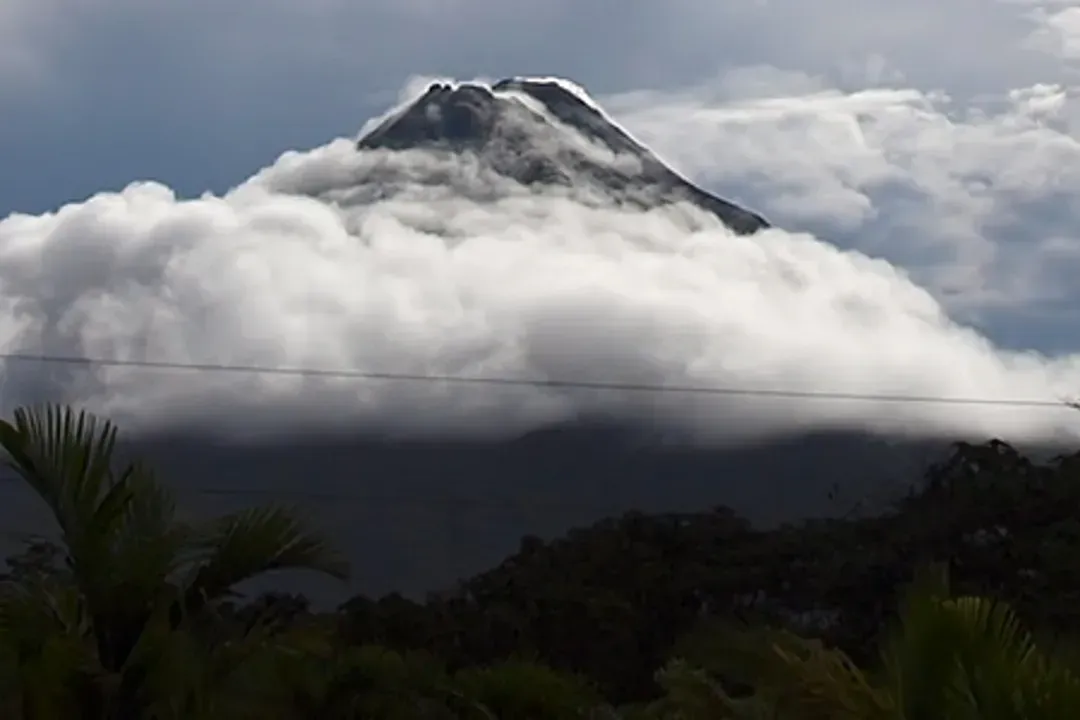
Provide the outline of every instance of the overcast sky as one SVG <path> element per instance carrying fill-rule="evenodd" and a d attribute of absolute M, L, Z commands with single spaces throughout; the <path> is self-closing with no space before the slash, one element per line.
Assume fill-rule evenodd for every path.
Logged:
<path fill-rule="evenodd" d="M 192 360 L 343 363 L 363 369 L 392 358 L 442 370 L 447 339 L 486 333 L 483 347 L 506 347 L 507 337 L 534 337 L 521 357 L 483 367 L 546 374 L 576 369 L 558 354 L 624 357 L 646 335 L 672 349 L 649 379 L 806 385 L 822 390 L 902 391 L 1050 398 L 1080 384 L 1077 274 L 1080 270 L 1080 123 L 1074 91 L 1080 60 L 1080 9 L 1067 2 L 964 0 L 573 0 L 365 0 L 147 2 L 136 0 L 5 0 L 0 6 L 0 218 L 15 212 L 34 216 L 142 181 L 156 181 L 75 209 L 61 228 L 53 217 L 12 217 L 0 226 L 0 295 L 8 314 L 7 343 L 24 350 L 119 351 L 87 338 L 124 336 L 125 348 L 155 346 L 119 311 L 152 295 L 182 332 L 157 348 L 183 347 Z M 278 307 L 263 339 L 218 358 L 212 350 L 269 309 L 252 300 L 255 284 L 300 265 L 297 256 L 262 253 L 264 269 L 186 288 L 199 303 L 183 306 L 175 263 L 153 265 L 160 253 L 200 247 L 215 255 L 185 255 L 189 270 L 239 266 L 242 245 L 221 228 L 247 222 L 255 205 L 280 213 L 312 211 L 276 194 L 253 201 L 251 176 L 289 150 L 306 150 L 354 135 L 367 119 L 395 104 L 416 76 L 496 77 L 555 74 L 579 81 L 622 123 L 681 171 L 710 190 L 754 208 L 789 233 L 763 242 L 766 271 L 753 282 L 747 269 L 756 249 L 708 260 L 716 277 L 674 280 L 672 265 L 650 311 L 598 303 L 594 319 L 622 318 L 639 334 L 603 339 L 565 323 L 591 306 L 549 296 L 539 305 L 489 292 L 468 327 L 442 316 L 435 346 L 405 332 L 401 310 L 384 316 L 385 326 L 356 324 L 378 310 L 376 299 L 333 296 L 358 343 L 374 332 L 406 338 L 377 358 L 312 351 L 313 321 L 305 319 L 306 353 L 282 352 L 288 328 Z M 554 212 L 533 239 L 565 238 L 595 222 L 634 247 L 625 217 L 574 219 Z M 776 324 L 746 340 L 737 359 L 686 337 L 716 337 L 740 322 L 760 329 L 765 317 Z M 756 309 L 729 308 L 723 317 L 704 314 L 737 277 L 754 286 L 742 300 Z M 455 296 L 485 285 L 456 259 L 441 291 Z M 696 235 L 661 218 L 654 228 L 673 253 Z M 793 344 L 788 312 L 810 307 L 817 311 L 797 322 L 822 329 Z M 391 271 L 368 258 L 352 258 L 352 269 L 382 283 Z M 604 265 L 610 294 L 645 280 Z M 544 255 L 529 262 L 564 277 L 566 256 Z M 383 240 L 402 228 L 403 209 L 387 207 L 364 217 L 395 219 Z M 317 236 L 325 243 L 338 232 L 316 214 Z M 332 149 L 302 162 L 351 162 Z M 211 332 L 210 311 L 238 313 Z M 738 373 L 757 362 L 773 372 L 765 378 Z M 178 217 L 170 235 L 148 218 Z M 868 306 L 878 313 L 869 325 L 852 320 Z M 505 224 L 515 208 L 485 208 Z M 869 337 L 870 327 L 897 329 L 888 339 Z M 906 355 L 889 344 L 902 340 L 921 348 Z M 816 362 L 804 378 L 792 370 L 810 357 Z M 176 201 L 214 192 L 204 205 Z M 210 230 L 193 227 L 228 210 Z M 96 385 L 70 397 L 109 394 Z M 224 194 L 245 182 L 248 195 Z M 806 286 L 821 292 L 807 304 Z"/>

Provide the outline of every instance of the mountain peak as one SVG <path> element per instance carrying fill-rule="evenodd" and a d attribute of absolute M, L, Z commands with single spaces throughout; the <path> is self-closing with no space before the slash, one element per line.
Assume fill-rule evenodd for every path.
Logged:
<path fill-rule="evenodd" d="M 432 83 L 416 101 L 386 120 L 358 141 L 359 150 L 390 150 L 431 149 L 457 153 L 472 152 L 493 171 L 527 185 L 543 184 L 568 186 L 589 185 L 616 202 L 642 207 L 653 207 L 676 202 L 689 202 L 718 216 L 731 230 L 748 235 L 769 226 L 762 217 L 702 190 L 672 170 L 651 151 L 619 127 L 575 84 L 551 78 L 509 78 L 489 86 L 477 83 Z"/>

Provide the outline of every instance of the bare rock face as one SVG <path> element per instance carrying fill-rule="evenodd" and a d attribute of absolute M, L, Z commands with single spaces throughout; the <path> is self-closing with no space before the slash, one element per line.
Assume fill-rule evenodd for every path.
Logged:
<path fill-rule="evenodd" d="M 402 151 L 420 149 L 473 154 L 486 168 L 525 185 L 543 184 L 586 189 L 615 202 L 646 208 L 687 201 L 715 215 L 737 234 L 751 234 L 769 226 L 763 217 L 698 188 L 662 162 L 656 155 L 611 122 L 599 109 L 556 81 L 508 79 L 489 87 L 473 84 L 433 83 L 422 97 L 359 140 L 358 149 Z"/>

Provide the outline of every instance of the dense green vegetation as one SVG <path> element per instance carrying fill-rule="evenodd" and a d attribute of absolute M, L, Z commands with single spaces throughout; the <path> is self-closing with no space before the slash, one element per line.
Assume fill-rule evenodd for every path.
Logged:
<path fill-rule="evenodd" d="M 269 595 L 239 603 L 232 591 L 239 583 L 274 569 L 300 568 L 342 577 L 346 569 L 335 551 L 284 508 L 253 509 L 197 526 L 178 519 L 171 498 L 148 467 L 118 464 L 114 456 L 115 428 L 107 421 L 65 408 L 20 409 L 0 430 L 5 462 L 48 504 L 60 531 L 59 543 L 36 542 L 12 560 L 0 584 L 0 719 L 357 718 L 408 720 L 423 718 L 693 720 L 697 718 L 884 718 L 909 720 L 1080 717 L 1080 641 L 1080 562 L 1080 455 L 1038 465 L 1003 443 L 959 446 L 886 513 L 759 530 L 728 511 L 610 519 L 550 542 L 525 537 L 518 552 L 499 566 L 421 603 L 398 596 L 352 599 L 334 612 L 313 612 L 301 596 Z"/>

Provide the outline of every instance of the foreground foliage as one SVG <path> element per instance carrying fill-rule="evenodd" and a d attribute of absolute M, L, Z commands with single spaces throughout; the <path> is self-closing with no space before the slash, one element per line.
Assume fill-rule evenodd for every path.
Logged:
<path fill-rule="evenodd" d="M 115 465 L 116 428 L 110 423 L 69 409 L 46 407 L 39 410 L 17 410 L 12 423 L 0 422 L 0 441 L 10 466 L 47 504 L 60 530 L 60 562 L 5 583 L 0 598 L 0 629 L 6 717 L 187 717 L 214 709 L 230 684 L 241 679 L 249 664 L 274 651 L 283 637 L 256 624 L 242 632 L 218 624 L 215 607 L 236 585 L 275 568 L 308 568 L 344 578 L 345 567 L 317 536 L 307 532 L 296 519 L 280 509 L 259 509 L 232 514 L 200 527 L 178 521 L 172 497 L 143 465 Z"/>
<path fill-rule="evenodd" d="M 20 410 L 0 428 L 6 463 L 44 500 L 56 521 L 60 543 L 37 542 L 12 561 L 0 587 L 0 718 L 481 718 L 692 720 L 696 718 L 889 718 L 908 719 L 1080 718 L 1080 685 L 1070 651 L 1080 623 L 1080 574 L 1073 559 L 1080 548 L 1080 494 L 1077 456 L 1037 465 L 1005 444 L 961 445 L 891 509 L 876 516 L 813 522 L 766 531 L 753 528 L 729 511 L 660 516 L 626 515 L 548 542 L 526 537 L 518 553 L 498 567 L 421 603 L 401 597 L 355 598 L 333 613 L 314 613 L 300 597 L 268 595 L 237 607 L 234 588 L 270 570 L 296 567 L 344 578 L 343 561 L 293 513 L 281 508 L 252 509 L 199 525 L 180 520 L 171 496 L 146 467 L 116 461 L 116 427 L 101 419 L 58 406 Z"/>

